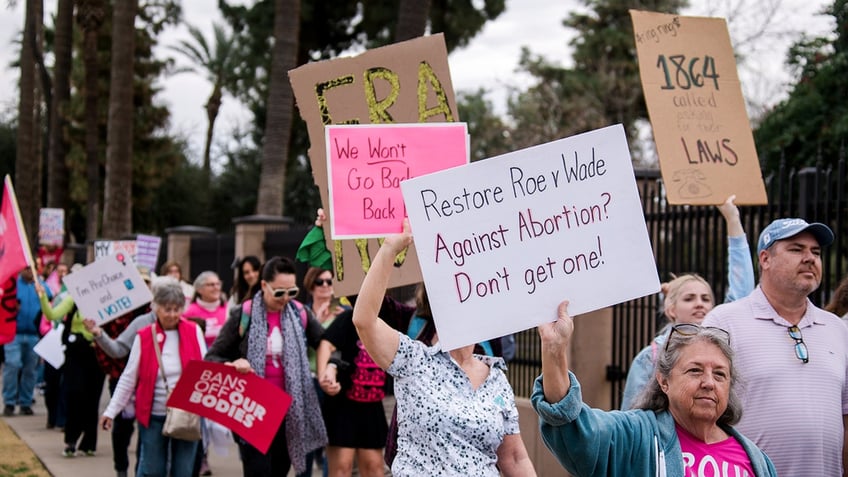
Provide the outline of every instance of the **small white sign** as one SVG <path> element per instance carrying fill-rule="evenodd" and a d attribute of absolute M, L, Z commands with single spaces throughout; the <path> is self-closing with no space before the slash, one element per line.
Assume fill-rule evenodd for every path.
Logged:
<path fill-rule="evenodd" d="M 151 292 L 141 277 L 134 263 L 128 255 L 117 253 L 96 261 L 73 273 L 66 276 L 63 281 L 81 313 L 86 318 L 92 319 L 101 324 L 115 319 L 150 302 L 152 298 Z"/>
<path fill-rule="evenodd" d="M 401 182 L 402 190 L 440 342 L 448 350 L 527 329 L 555 319 L 558 302 L 569 299 L 569 313 L 574 316 L 660 291 L 659 282 L 623 127 L 617 125 Z"/>
<path fill-rule="evenodd" d="M 51 330 L 33 347 L 33 351 L 41 357 L 55 369 L 59 369 L 63 364 L 65 360 L 64 347 L 62 343 L 62 335 L 64 328 L 64 324 L 60 324 L 55 328 L 51 327 Z"/>

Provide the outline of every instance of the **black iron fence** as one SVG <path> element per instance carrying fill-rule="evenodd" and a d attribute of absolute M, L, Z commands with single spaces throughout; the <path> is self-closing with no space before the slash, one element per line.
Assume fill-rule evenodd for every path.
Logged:
<path fill-rule="evenodd" d="M 740 206 L 741 219 L 751 248 L 756 273 L 756 249 L 759 233 L 766 224 L 779 217 L 797 217 L 828 224 L 836 234 L 835 244 L 823 250 L 823 278 L 821 286 L 809 298 L 818 305 L 826 304 L 839 281 L 848 271 L 848 198 L 846 194 L 846 167 L 844 157 L 835 168 L 814 167 L 797 170 L 781 169 L 780 173 L 769 176 L 765 181 L 769 202 L 766 206 Z M 717 300 L 721 301 L 727 289 L 726 226 L 722 216 L 715 207 L 669 205 L 665 198 L 662 181 L 658 171 L 636 171 L 648 231 L 650 236 L 661 281 L 667 281 L 675 274 L 690 272 L 701 274 L 713 287 Z M 659 295 L 653 295 L 617 305 L 613 308 L 612 351 L 606 377 L 611 383 L 611 401 L 614 408 L 619 407 L 625 379 L 632 359 L 655 335 L 665 323 L 661 313 Z M 535 328 L 516 335 L 518 354 L 509 367 L 508 376 L 517 396 L 529 397 L 534 379 L 541 371 L 539 338 Z"/>

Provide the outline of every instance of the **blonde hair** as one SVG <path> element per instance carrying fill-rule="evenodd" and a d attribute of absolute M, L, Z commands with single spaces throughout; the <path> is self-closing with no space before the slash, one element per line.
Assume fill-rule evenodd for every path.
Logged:
<path fill-rule="evenodd" d="M 685 274 L 677 277 L 667 284 L 666 290 L 667 290 L 664 302 L 664 313 L 667 318 L 672 321 L 676 321 L 677 320 L 669 315 L 669 311 L 677 302 L 680 298 L 681 291 L 684 285 L 693 281 L 703 284 L 709 291 L 711 302 L 715 304 L 715 300 L 712 288 L 706 280 L 697 274 Z"/>

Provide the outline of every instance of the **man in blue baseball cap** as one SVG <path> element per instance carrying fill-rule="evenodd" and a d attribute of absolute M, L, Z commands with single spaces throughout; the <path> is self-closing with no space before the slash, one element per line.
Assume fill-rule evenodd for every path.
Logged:
<path fill-rule="evenodd" d="M 771 457 L 779 475 L 843 475 L 846 417 L 842 412 L 848 408 L 848 330 L 838 317 L 817 307 L 807 297 L 820 286 L 822 274 L 822 249 L 833 242 L 834 234 L 826 224 L 808 222 L 798 218 L 776 219 L 761 232 L 758 243 L 760 284 L 749 296 L 735 302 L 715 307 L 705 318 L 703 325 L 719 327 L 728 331 L 735 356 L 734 363 L 746 382 L 741 397 L 745 405 L 742 418 L 736 428 L 751 439 Z"/>

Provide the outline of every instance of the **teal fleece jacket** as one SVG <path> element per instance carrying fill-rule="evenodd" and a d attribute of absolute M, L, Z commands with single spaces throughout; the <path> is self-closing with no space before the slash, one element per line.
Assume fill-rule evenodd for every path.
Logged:
<path fill-rule="evenodd" d="M 548 448 L 565 468 L 576 477 L 603 476 L 652 476 L 682 477 L 684 473 L 683 458 L 672 415 L 668 411 L 658 412 L 643 410 L 619 411 L 604 411 L 591 408 L 582 401 L 582 393 L 575 375 L 569 372 L 571 383 L 568 394 L 558 403 L 549 403 L 544 400 L 542 375 L 536 379 L 531 399 L 532 405 L 540 417 L 540 427 L 543 440 Z M 747 453 L 756 477 L 768 477 L 778 475 L 769 457 L 753 443 L 729 426 L 722 426 L 724 430 L 737 439 Z M 665 463 L 664 473 L 660 461 Z"/>

